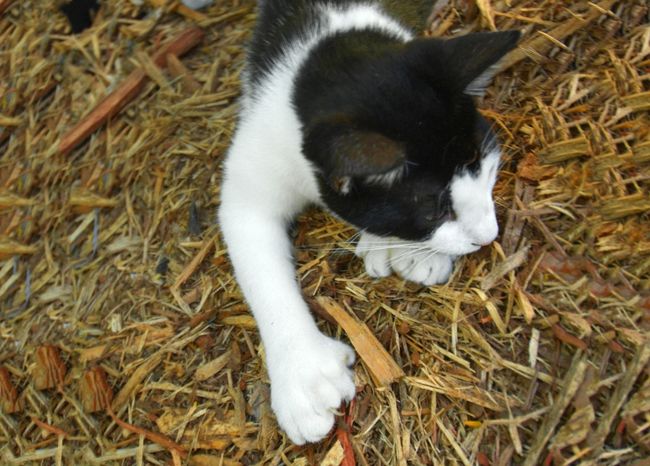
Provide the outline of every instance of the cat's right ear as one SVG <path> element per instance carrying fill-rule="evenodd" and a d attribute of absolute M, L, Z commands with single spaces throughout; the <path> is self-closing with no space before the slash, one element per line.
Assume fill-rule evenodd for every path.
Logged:
<path fill-rule="evenodd" d="M 443 69 L 451 84 L 453 89 L 469 95 L 482 95 L 497 71 L 499 61 L 510 51 L 515 48 L 521 35 L 519 31 L 511 30 L 496 32 L 477 32 L 449 39 L 417 39 L 408 44 L 408 48 L 410 59 L 418 69 L 428 70 L 436 80 Z"/>
<path fill-rule="evenodd" d="M 520 31 L 512 30 L 495 32 L 477 32 L 446 40 L 443 44 L 450 64 L 457 78 L 457 85 L 463 89 L 466 94 L 473 95 L 483 95 L 487 87 L 498 70 L 498 64 L 505 55 L 516 47 L 521 35 Z"/>
<path fill-rule="evenodd" d="M 342 194 L 347 194 L 350 190 L 354 178 L 366 178 L 388 174 L 395 170 L 400 170 L 406 162 L 405 149 L 402 144 L 377 132 L 357 128 L 348 124 L 325 122 L 315 125 L 307 130 L 303 146 L 305 156 L 317 166 L 323 174 L 331 187 Z"/>

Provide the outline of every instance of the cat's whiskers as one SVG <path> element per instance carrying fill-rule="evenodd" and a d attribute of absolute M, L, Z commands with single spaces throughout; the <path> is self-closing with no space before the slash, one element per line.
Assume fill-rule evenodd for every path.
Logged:
<path fill-rule="evenodd" d="M 384 244 L 378 243 L 380 244 L 373 244 L 374 245 L 367 247 L 363 247 L 363 251 L 373 251 L 387 249 L 398 249 L 396 248 L 404 249 L 416 249 L 426 247 L 422 245 L 417 243 L 408 244 L 410 243 L 402 244 L 388 243 Z"/>
<path fill-rule="evenodd" d="M 413 257 L 414 259 L 419 257 L 423 254 L 428 254 L 432 252 L 437 253 L 437 250 L 433 250 L 426 246 L 422 246 L 418 249 L 414 250 L 407 250 L 396 256 L 389 258 L 389 260 L 396 261 L 409 256 Z M 411 270 L 415 266 L 417 262 L 413 259 L 412 265 L 406 270 Z"/>
<path fill-rule="evenodd" d="M 415 250 L 421 248 L 427 248 L 420 243 L 406 243 L 397 245 L 393 241 L 392 243 L 386 242 L 388 243 L 374 243 L 370 246 L 363 247 L 363 252 L 367 252 L 397 248 Z M 317 243 L 306 246 L 296 246 L 296 249 L 301 250 L 310 250 L 314 251 L 325 250 L 332 247 L 333 243 Z M 340 246 L 331 250 L 337 249 L 347 251 L 354 250 L 357 246 L 357 244 L 351 243 L 347 243 L 348 247 Z"/>
<path fill-rule="evenodd" d="M 422 254 L 426 253 L 426 255 L 423 259 L 421 258 L 418 260 L 413 260 L 409 266 L 405 271 L 408 272 L 412 271 L 419 263 L 424 262 L 428 260 L 432 257 L 439 253 L 439 249 L 429 249 L 427 250 L 423 250 L 416 254 L 418 257 Z"/>

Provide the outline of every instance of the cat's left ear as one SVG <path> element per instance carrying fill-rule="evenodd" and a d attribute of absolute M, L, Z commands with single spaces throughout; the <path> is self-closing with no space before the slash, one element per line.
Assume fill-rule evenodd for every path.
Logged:
<path fill-rule="evenodd" d="M 303 149 L 307 158 L 316 164 L 334 190 L 344 194 L 349 192 L 353 179 L 384 175 L 400 168 L 405 164 L 406 159 L 405 150 L 402 144 L 377 132 L 358 128 L 353 125 L 346 123 L 328 121 L 319 123 L 308 130 L 303 145 Z"/>
<path fill-rule="evenodd" d="M 498 62 L 510 51 L 515 48 L 521 35 L 520 31 L 512 30 L 511 31 L 474 33 L 443 41 L 443 46 L 449 65 L 455 76 L 457 85 L 466 94 L 480 96 L 484 94 L 487 87 L 498 70 Z"/>

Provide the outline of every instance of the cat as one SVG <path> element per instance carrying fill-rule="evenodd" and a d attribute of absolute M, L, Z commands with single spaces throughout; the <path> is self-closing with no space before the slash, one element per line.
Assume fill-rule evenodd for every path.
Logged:
<path fill-rule="evenodd" d="M 238 283 L 259 327 L 271 386 L 271 404 L 279 425 L 296 445 L 319 441 L 332 429 L 336 408 L 356 395 L 352 372 L 355 355 L 350 347 L 319 332 L 296 280 L 288 224 L 308 205 L 318 205 L 361 230 L 356 254 L 363 259 L 368 276 L 384 277 L 394 272 L 411 281 L 431 285 L 447 281 L 455 258 L 493 242 L 498 232 L 492 193 L 500 157 L 499 145 L 488 124 L 477 111 L 472 96 L 483 93 L 500 59 L 517 44 L 519 31 L 476 33 L 452 39 L 416 38 L 415 31 L 422 29 L 432 1 L 265 0 L 258 3 L 259 13 L 242 78 L 243 94 L 238 125 L 224 163 L 219 222 Z"/>

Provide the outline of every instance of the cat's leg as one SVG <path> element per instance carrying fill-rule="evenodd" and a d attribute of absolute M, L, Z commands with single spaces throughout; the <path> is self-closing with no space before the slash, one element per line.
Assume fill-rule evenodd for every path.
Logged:
<path fill-rule="evenodd" d="M 350 400 L 356 395 L 351 366 L 354 361 L 354 353 L 350 347 L 324 335 L 319 331 L 304 301 L 295 276 L 291 244 L 284 219 L 271 213 L 262 206 L 264 197 L 250 198 L 250 192 L 225 180 L 222 190 L 222 205 L 220 209 L 220 223 L 239 285 L 254 315 L 265 349 L 267 368 L 271 383 L 271 403 L 280 426 L 296 444 L 319 441 L 330 431 L 334 423 L 334 414 L 343 400 Z M 254 180 L 248 178 L 249 189 Z"/>
<path fill-rule="evenodd" d="M 422 247 L 418 247 L 418 243 L 409 243 L 401 240 L 381 237 L 364 232 L 361 236 L 356 249 L 356 255 L 364 260 L 366 272 L 369 276 L 378 278 L 389 276 L 393 270 L 403 278 L 409 281 L 420 283 L 427 286 L 444 283 L 448 280 L 453 269 L 454 256 L 436 253 L 422 243 Z"/>

